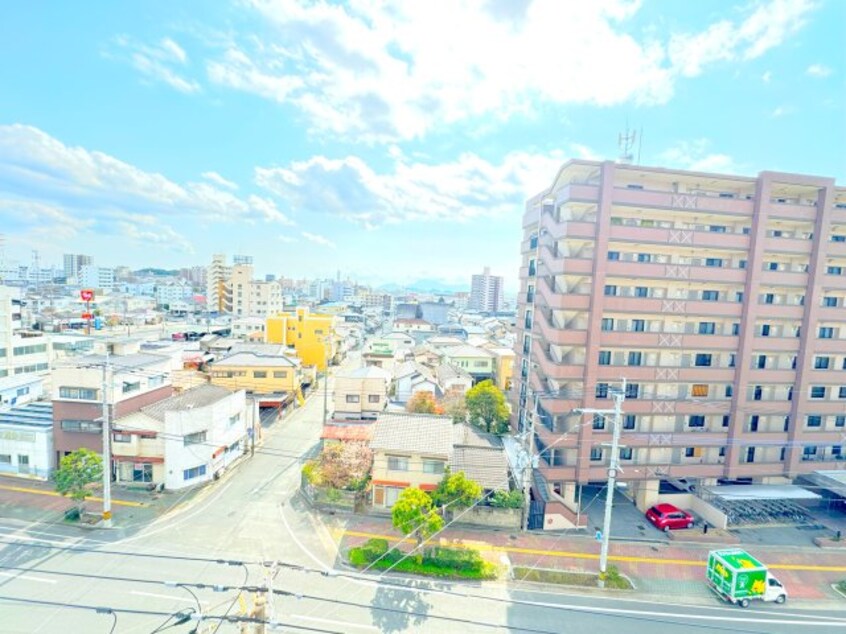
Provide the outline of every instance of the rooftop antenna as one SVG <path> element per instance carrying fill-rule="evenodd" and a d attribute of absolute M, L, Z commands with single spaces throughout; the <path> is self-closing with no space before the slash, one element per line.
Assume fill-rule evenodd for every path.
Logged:
<path fill-rule="evenodd" d="M 630 130 L 627 121 L 626 124 L 626 129 L 624 133 L 620 133 L 618 139 L 618 144 L 621 153 L 618 161 L 622 164 L 631 164 L 633 161 L 633 157 L 632 150 L 637 139 L 638 135 L 636 131 Z"/>

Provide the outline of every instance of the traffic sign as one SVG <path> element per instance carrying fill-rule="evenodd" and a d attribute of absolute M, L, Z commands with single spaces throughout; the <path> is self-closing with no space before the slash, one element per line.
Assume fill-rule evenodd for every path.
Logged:
<path fill-rule="evenodd" d="M 93 314 L 91 313 L 82 313 L 81 318 L 84 319 L 91 319 L 93 318 Z"/>
<path fill-rule="evenodd" d="M 94 299 L 94 294 L 93 290 L 89 289 L 84 289 L 80 291 L 80 296 L 83 301 L 89 302 Z"/>

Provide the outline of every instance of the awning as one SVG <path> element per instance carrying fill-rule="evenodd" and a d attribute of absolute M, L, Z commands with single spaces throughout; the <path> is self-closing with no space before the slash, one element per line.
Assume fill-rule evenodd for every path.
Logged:
<path fill-rule="evenodd" d="M 767 499 L 816 500 L 822 497 L 802 487 L 793 485 L 724 485 L 723 486 L 707 487 L 703 488 L 704 492 L 726 501 L 761 500 Z"/>

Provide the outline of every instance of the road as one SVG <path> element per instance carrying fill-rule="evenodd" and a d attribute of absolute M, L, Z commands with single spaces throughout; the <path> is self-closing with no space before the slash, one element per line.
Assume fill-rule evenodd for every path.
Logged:
<path fill-rule="evenodd" d="M 0 601 L 2 632 L 112 632 L 152 632 L 177 611 L 191 609 L 208 617 L 199 632 L 240 632 L 240 625 L 214 620 L 222 614 L 241 615 L 251 606 L 255 595 L 219 586 L 261 585 L 272 572 L 260 562 L 275 560 L 309 569 L 276 568 L 273 589 L 286 593 L 274 597 L 270 616 L 292 632 L 589 632 L 596 634 L 625 632 L 674 633 L 683 630 L 694 632 L 814 633 L 846 630 L 846 614 L 787 606 L 759 606 L 745 610 L 717 605 L 677 606 L 665 601 L 653 602 L 587 594 L 546 593 L 532 586 L 515 587 L 499 583 L 469 585 L 444 582 L 363 577 L 336 566 L 335 546 L 331 537 L 296 496 L 301 461 L 299 457 L 316 447 L 321 427 L 323 400 L 318 392 L 286 420 L 270 428 L 263 447 L 236 470 L 206 490 L 188 506 L 146 526 L 86 532 L 61 525 L 0 520 L 0 597 L 45 602 L 41 604 Z M 166 629 L 170 632 L 187 632 L 197 626 L 196 621 Z"/>

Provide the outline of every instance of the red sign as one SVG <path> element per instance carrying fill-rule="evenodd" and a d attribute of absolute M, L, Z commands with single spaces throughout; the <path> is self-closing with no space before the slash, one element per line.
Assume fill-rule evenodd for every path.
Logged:
<path fill-rule="evenodd" d="M 88 289 L 80 290 L 80 296 L 82 300 L 88 302 L 94 300 L 94 294 L 93 290 Z"/>
<path fill-rule="evenodd" d="M 89 319 L 89 320 L 93 318 L 93 314 L 91 313 L 82 313 L 81 318 L 84 319 Z"/>

